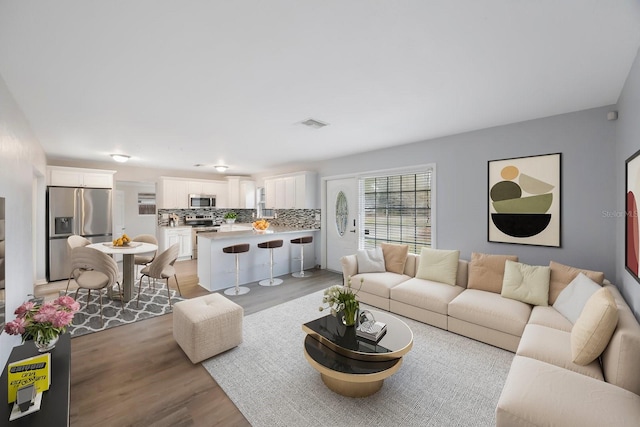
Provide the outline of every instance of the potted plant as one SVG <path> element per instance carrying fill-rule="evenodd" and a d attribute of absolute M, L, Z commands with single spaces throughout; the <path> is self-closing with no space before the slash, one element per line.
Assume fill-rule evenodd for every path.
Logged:
<path fill-rule="evenodd" d="M 229 212 L 227 212 L 224 216 L 226 223 L 231 224 L 235 222 L 237 218 L 237 214 L 235 212 L 231 211 Z"/>

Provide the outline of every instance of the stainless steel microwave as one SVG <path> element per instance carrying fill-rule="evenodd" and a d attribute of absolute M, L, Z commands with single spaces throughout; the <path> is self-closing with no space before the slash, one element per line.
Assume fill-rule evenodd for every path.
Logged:
<path fill-rule="evenodd" d="M 189 195 L 189 208 L 212 208 L 216 206 L 216 196 L 214 195 L 190 194 Z"/>

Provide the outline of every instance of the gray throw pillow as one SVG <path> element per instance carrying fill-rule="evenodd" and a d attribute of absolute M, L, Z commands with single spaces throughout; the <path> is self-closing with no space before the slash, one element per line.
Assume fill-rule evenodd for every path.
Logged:
<path fill-rule="evenodd" d="M 385 263 L 382 248 L 377 247 L 372 249 L 368 249 L 358 250 L 356 254 L 357 261 L 358 267 L 358 273 L 366 273 L 385 272 Z"/>
<path fill-rule="evenodd" d="M 570 321 L 575 324 L 588 300 L 593 294 L 602 287 L 581 272 L 561 291 L 553 305 L 554 308 Z"/>

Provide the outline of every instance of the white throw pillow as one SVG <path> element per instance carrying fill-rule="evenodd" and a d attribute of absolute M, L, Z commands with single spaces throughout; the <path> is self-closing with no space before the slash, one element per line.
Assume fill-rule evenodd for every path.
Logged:
<path fill-rule="evenodd" d="M 385 263 L 383 253 L 381 247 L 377 247 L 372 249 L 368 249 L 358 250 L 356 254 L 357 261 L 358 267 L 358 273 L 366 273 L 385 272 Z"/>
<path fill-rule="evenodd" d="M 549 266 L 534 266 L 508 260 L 505 260 L 505 270 L 501 294 L 503 297 L 516 300 L 533 305 L 548 306 L 548 301 L 550 270 Z"/>
<path fill-rule="evenodd" d="M 419 263 L 418 270 L 415 277 L 421 279 L 430 280 L 455 286 L 459 259 L 459 250 L 443 250 L 427 248 L 422 248 Z"/>
<path fill-rule="evenodd" d="M 559 312 L 573 324 L 575 324 L 590 297 L 602 287 L 581 272 L 560 292 L 552 307 Z"/>

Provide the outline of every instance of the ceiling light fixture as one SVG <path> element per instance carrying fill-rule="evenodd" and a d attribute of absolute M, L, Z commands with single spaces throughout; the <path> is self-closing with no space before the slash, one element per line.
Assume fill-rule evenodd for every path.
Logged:
<path fill-rule="evenodd" d="M 127 162 L 130 158 L 130 156 L 122 154 L 111 154 L 111 157 L 117 162 L 122 163 Z"/>
<path fill-rule="evenodd" d="M 228 168 L 228 166 L 224 165 L 215 165 L 214 167 L 217 171 L 221 173 L 225 172 Z"/>

